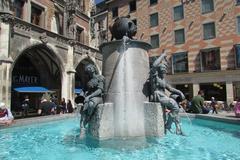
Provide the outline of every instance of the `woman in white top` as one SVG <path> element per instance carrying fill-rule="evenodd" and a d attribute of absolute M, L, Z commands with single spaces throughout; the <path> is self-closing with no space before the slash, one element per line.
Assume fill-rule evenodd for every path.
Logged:
<path fill-rule="evenodd" d="M 14 118 L 10 110 L 10 109 L 7 108 L 5 104 L 6 103 L 0 103 L 0 125 L 8 125 L 12 124 L 12 123 L 14 119 Z"/>

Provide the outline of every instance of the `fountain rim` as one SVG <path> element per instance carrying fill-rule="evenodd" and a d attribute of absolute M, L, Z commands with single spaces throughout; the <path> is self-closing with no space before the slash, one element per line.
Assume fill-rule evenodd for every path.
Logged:
<path fill-rule="evenodd" d="M 148 50 L 152 49 L 152 45 L 146 42 L 137 40 L 129 39 L 127 43 L 128 47 L 129 48 L 133 48 L 131 44 L 135 44 L 138 48 L 140 48 L 144 49 L 148 51 Z M 105 42 L 100 45 L 99 48 L 100 53 L 102 53 L 104 47 L 107 46 L 116 44 L 117 45 L 121 45 L 123 43 L 123 39 L 119 40 L 114 40 L 109 42 Z"/>

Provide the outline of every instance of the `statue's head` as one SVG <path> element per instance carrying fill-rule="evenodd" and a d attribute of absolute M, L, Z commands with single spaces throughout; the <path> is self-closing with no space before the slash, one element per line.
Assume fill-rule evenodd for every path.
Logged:
<path fill-rule="evenodd" d="M 160 74 L 166 74 L 167 73 L 167 69 L 168 67 L 166 63 L 161 63 L 160 65 L 159 63 L 159 68 L 158 69 Z"/>
<path fill-rule="evenodd" d="M 97 70 L 95 66 L 96 65 L 91 64 L 87 64 L 85 67 L 85 72 L 90 75 L 92 75 L 92 74 L 97 72 Z"/>

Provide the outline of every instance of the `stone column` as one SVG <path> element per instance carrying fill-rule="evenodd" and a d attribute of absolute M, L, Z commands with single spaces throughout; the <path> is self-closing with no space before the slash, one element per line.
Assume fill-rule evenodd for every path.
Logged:
<path fill-rule="evenodd" d="M 200 88 L 199 84 L 193 84 L 193 96 L 196 96 L 197 95 L 199 90 L 200 90 Z"/>
<path fill-rule="evenodd" d="M 5 60 L 1 62 L 1 59 L 0 62 L 0 101 L 5 103 L 8 106 L 6 107 L 10 107 L 11 105 L 11 72 L 10 74 L 11 65 L 12 61 L 7 61 Z"/>
<path fill-rule="evenodd" d="M 75 70 L 71 70 L 67 72 L 68 76 L 68 96 L 67 94 L 68 100 L 69 98 L 72 102 L 73 105 L 74 103 L 73 104 L 74 100 L 75 96 L 74 98 L 75 83 Z"/>
<path fill-rule="evenodd" d="M 67 98 L 68 92 L 68 75 L 66 71 L 65 70 L 62 74 L 62 84 L 61 88 L 62 86 L 61 93 L 62 91 L 61 95 L 62 97 L 60 98 L 64 98 L 67 99 L 68 97 Z"/>
<path fill-rule="evenodd" d="M 227 81 L 226 84 L 226 101 L 228 105 L 234 100 L 233 85 L 233 83 L 229 81 Z"/>
<path fill-rule="evenodd" d="M 67 64 L 64 65 L 66 66 L 65 70 L 62 75 L 62 98 L 69 99 L 73 102 L 74 99 L 75 80 L 75 70 L 73 66 L 73 48 L 74 47 L 70 46 L 69 45 L 68 50 Z M 71 103 L 73 104 L 75 103 Z"/>
<path fill-rule="evenodd" d="M 0 16 L 0 26 L 1 30 L 0 37 L 0 101 L 4 102 L 9 107 L 10 107 L 11 99 L 11 73 L 10 71 L 12 62 L 13 62 L 11 58 L 9 58 L 10 42 L 11 29 L 11 25 L 14 19 L 12 15 L 11 14 L 6 12 L 7 13 L 1 13 Z"/>

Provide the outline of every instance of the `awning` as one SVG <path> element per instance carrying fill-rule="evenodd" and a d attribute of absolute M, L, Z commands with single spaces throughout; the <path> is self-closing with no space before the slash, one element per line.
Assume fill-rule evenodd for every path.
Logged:
<path fill-rule="evenodd" d="M 42 87 L 17 87 L 19 88 L 14 88 L 15 91 L 23 93 L 44 93 L 49 92 L 53 92 L 55 91 L 51 91 L 46 88 Z"/>
<path fill-rule="evenodd" d="M 79 88 L 75 88 L 75 92 L 74 90 L 75 94 L 80 94 L 82 91 L 83 90 Z"/>

